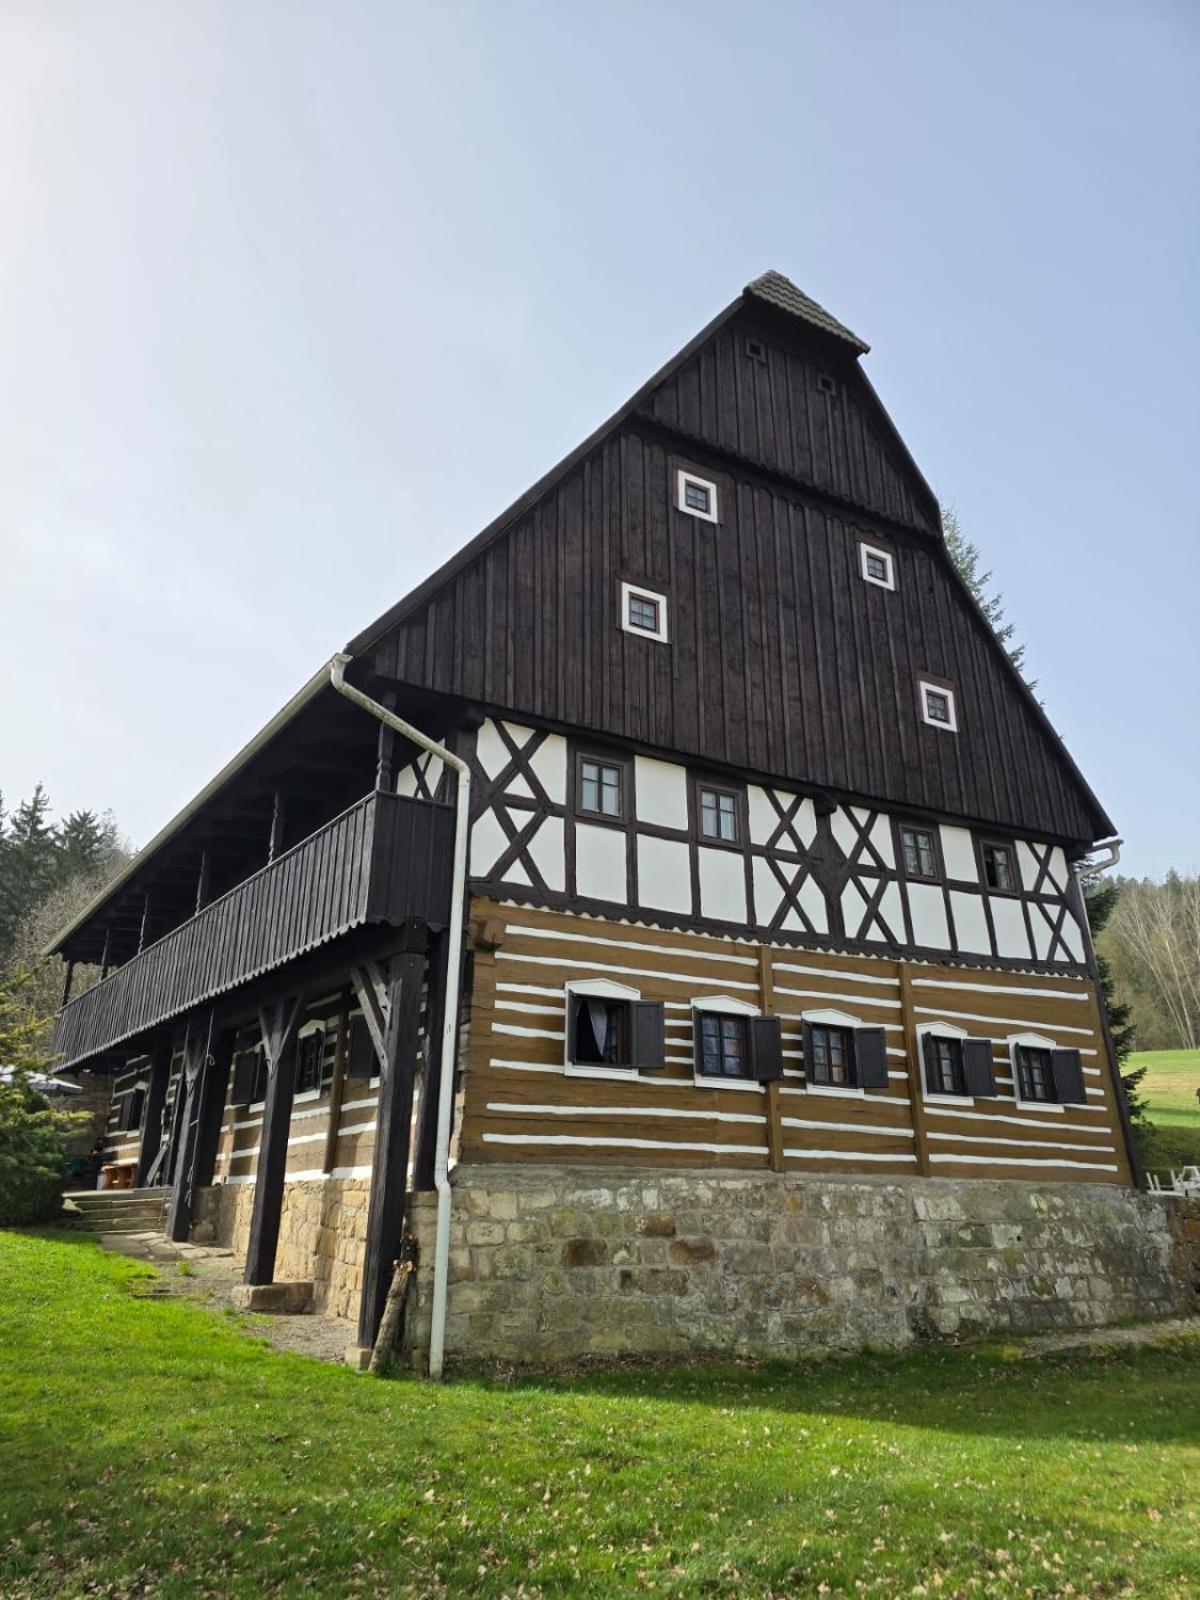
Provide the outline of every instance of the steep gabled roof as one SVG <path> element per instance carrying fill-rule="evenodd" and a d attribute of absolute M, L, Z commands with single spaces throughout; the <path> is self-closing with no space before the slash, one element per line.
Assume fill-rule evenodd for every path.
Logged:
<path fill-rule="evenodd" d="M 757 298 L 797 317 L 822 331 L 845 341 L 859 354 L 867 354 L 870 347 L 782 274 L 769 270 L 746 286 L 745 295 Z"/>

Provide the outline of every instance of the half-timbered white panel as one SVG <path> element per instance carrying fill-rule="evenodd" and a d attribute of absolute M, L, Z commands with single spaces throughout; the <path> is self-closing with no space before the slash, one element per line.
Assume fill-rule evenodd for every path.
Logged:
<path fill-rule="evenodd" d="M 635 765 L 635 782 L 637 817 L 639 821 L 685 831 L 689 827 L 686 770 L 677 764 L 637 755 Z"/>
<path fill-rule="evenodd" d="M 690 915 L 692 909 L 692 896 L 689 847 L 686 841 L 667 840 L 641 833 L 637 843 L 638 901 L 643 906 Z"/>
<path fill-rule="evenodd" d="M 577 822 L 575 828 L 575 875 L 577 895 L 585 898 L 606 901 L 624 901 L 627 897 L 626 833 L 619 829 Z"/>

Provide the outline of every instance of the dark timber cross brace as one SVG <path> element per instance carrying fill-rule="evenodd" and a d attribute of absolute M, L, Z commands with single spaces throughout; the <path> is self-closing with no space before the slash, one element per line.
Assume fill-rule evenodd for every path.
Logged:
<path fill-rule="evenodd" d="M 197 1022 L 188 1036 L 179 1093 L 186 1096 L 181 1125 L 182 1144 L 177 1161 L 167 1225 L 167 1237 L 176 1242 L 185 1242 L 189 1235 L 197 1191 L 211 1180 L 235 1037 L 230 1029 L 217 1035 L 211 1012 L 205 1022 Z"/>
<path fill-rule="evenodd" d="M 169 1082 L 172 1051 L 170 1033 L 163 1030 L 156 1037 L 152 1048 L 148 1087 L 143 1117 L 143 1128 L 135 1180 L 136 1187 L 146 1186 L 152 1173 L 157 1171 L 162 1144 L 164 1110 Z"/>
<path fill-rule="evenodd" d="M 295 1087 L 296 1063 L 296 1037 L 303 1012 L 304 996 L 301 992 L 260 1010 L 259 1017 L 263 1051 L 268 1073 L 266 1100 L 260 1138 L 249 1244 L 243 1280 L 250 1285 L 273 1283 L 282 1206 L 288 1137 Z"/>
<path fill-rule="evenodd" d="M 404 925 L 404 942 L 385 973 L 377 963 L 367 962 L 350 972 L 377 1058 L 380 1072 L 374 1160 L 372 1170 L 358 1336 L 360 1348 L 373 1346 L 392 1277 L 393 1262 L 403 1233 L 414 1090 L 420 1045 L 421 983 L 429 937 L 427 924 L 412 920 Z"/>

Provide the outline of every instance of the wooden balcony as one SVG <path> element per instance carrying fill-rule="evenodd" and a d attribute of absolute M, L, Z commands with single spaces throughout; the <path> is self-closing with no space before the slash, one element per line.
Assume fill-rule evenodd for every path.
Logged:
<path fill-rule="evenodd" d="M 268 973 L 359 928 L 372 924 L 396 925 L 412 917 L 444 925 L 449 907 L 454 810 L 450 807 L 377 791 L 361 800 L 275 861 L 199 912 L 66 1006 L 58 1018 L 54 1046 L 61 1068 L 79 1064 Z"/>

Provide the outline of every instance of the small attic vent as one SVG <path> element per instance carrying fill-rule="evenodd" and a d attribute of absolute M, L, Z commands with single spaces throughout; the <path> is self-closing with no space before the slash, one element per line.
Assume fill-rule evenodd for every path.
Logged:
<path fill-rule="evenodd" d="M 762 364 L 766 364 L 767 354 L 765 344 L 759 339 L 748 337 L 745 342 L 745 352 L 748 358 Z"/>
<path fill-rule="evenodd" d="M 836 396 L 838 391 L 837 382 L 831 375 L 824 373 L 819 373 L 816 378 L 816 386 L 819 392 L 828 396 Z"/>

